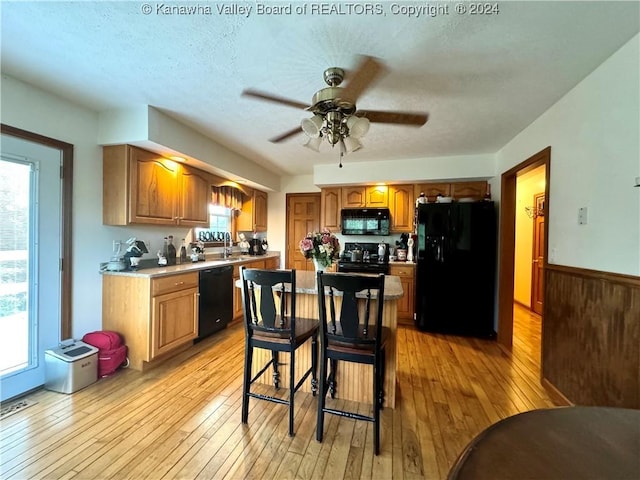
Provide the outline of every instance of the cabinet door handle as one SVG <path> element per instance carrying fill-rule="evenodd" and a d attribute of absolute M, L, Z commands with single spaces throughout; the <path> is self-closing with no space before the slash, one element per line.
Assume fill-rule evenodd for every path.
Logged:
<path fill-rule="evenodd" d="M 177 282 L 173 285 L 177 286 L 185 284 L 184 283 L 184 281 L 180 281 L 182 282 Z"/>

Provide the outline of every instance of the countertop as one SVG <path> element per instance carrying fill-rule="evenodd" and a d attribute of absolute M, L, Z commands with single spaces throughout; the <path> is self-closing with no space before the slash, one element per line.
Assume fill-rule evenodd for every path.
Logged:
<path fill-rule="evenodd" d="M 402 261 L 389 261 L 389 265 L 392 266 L 400 266 L 415 267 L 416 265 L 416 263 L 414 262 Z"/>
<path fill-rule="evenodd" d="M 264 260 L 271 258 L 280 256 L 280 252 L 275 251 L 271 251 L 263 255 L 256 256 L 242 255 L 233 256 L 226 259 L 213 257 L 208 260 L 197 262 L 191 262 L 170 266 L 166 266 L 123 271 L 101 271 L 100 273 L 105 275 L 152 278 L 191 272 L 195 272 L 200 270 L 227 265 L 239 265 Z"/>
<path fill-rule="evenodd" d="M 317 295 L 316 272 L 312 271 L 306 271 L 298 270 L 296 273 L 296 293 Z M 385 275 L 385 289 L 384 300 L 396 300 L 402 298 L 404 294 L 401 282 L 399 277 L 395 276 Z M 238 288 L 242 288 L 242 284 L 240 280 L 237 280 L 234 285 Z M 285 290 L 290 291 L 289 286 L 286 286 Z M 363 292 L 362 297 L 366 296 Z M 376 298 L 374 294 L 372 298 Z"/>

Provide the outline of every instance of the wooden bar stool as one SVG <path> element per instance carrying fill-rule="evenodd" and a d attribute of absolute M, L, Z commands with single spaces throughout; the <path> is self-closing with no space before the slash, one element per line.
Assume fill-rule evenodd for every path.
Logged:
<path fill-rule="evenodd" d="M 328 413 L 374 423 L 374 454 L 379 455 L 380 433 L 380 413 L 384 399 L 383 387 L 384 383 L 385 345 L 391 334 L 390 328 L 382 326 L 383 319 L 384 291 L 385 276 L 381 274 L 376 276 L 338 273 L 329 273 L 317 272 L 317 283 L 319 304 L 320 360 L 320 385 L 317 426 L 317 440 L 321 442 L 323 438 L 324 422 L 324 414 Z M 326 398 L 327 390 L 334 399 L 338 383 L 338 360 L 373 365 L 373 412 L 371 416 L 326 407 Z M 327 362 L 332 365 L 327 377 Z"/>
<path fill-rule="evenodd" d="M 312 380 L 311 387 L 314 397 L 317 390 L 317 352 L 318 320 L 296 317 L 296 270 L 266 270 L 241 267 L 240 272 L 242 282 L 243 304 L 245 332 L 245 352 L 242 409 L 242 422 L 246 424 L 248 420 L 249 397 L 289 405 L 289 435 L 294 436 L 294 394 L 311 374 Z M 280 388 L 279 352 L 290 352 L 289 371 L 289 396 L 288 400 L 252 392 L 251 385 L 264 374 L 269 367 L 273 367 L 273 383 L 276 389 Z M 311 365 L 296 385 L 295 381 L 295 364 L 296 350 L 310 339 L 312 343 Z M 252 379 L 253 348 L 260 348 L 272 351 L 271 358 Z M 279 298 L 279 309 L 277 309 L 274 294 Z M 285 291 L 288 284 L 290 292 Z"/>

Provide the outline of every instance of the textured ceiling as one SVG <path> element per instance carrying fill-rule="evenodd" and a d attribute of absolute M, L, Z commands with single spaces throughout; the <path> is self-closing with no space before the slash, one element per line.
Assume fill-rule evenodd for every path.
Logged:
<path fill-rule="evenodd" d="M 310 174 L 315 163 L 337 163 L 337 151 L 327 147 L 319 154 L 302 147 L 305 137 L 301 134 L 277 145 L 267 140 L 298 125 L 308 112 L 240 96 L 243 89 L 254 88 L 309 104 L 314 92 L 325 86 L 321 75 L 328 66 L 340 66 L 348 70 L 355 67 L 359 54 L 372 55 L 384 61 L 390 71 L 359 98 L 359 109 L 426 111 L 431 117 L 423 128 L 373 124 L 363 141 L 365 148 L 346 157 L 346 162 L 488 153 L 497 151 L 640 30 L 639 2 L 499 2 L 491 15 L 457 14 L 454 2 L 383 2 L 379 3 L 255 2 L 31 2 L 2 2 L 2 72 L 97 110 L 150 104 L 233 150 L 280 173 Z M 392 5 L 406 7 L 437 6 L 437 15 L 407 16 L 393 10 Z M 292 13 L 259 14 L 258 7 L 262 5 L 291 6 Z M 166 8 L 194 6 L 196 14 L 167 13 Z M 250 13 L 239 11 L 239 7 L 251 7 Z M 237 9 L 232 13 L 220 12 L 222 8 Z M 380 13 L 366 14 L 368 8 Z"/>

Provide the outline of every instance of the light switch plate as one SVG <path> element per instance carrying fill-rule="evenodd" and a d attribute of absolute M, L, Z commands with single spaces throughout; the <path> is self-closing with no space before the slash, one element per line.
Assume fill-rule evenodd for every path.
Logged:
<path fill-rule="evenodd" d="M 582 225 L 586 225 L 588 222 L 588 215 L 587 207 L 581 207 L 580 209 L 579 207 L 578 218 L 578 224 Z"/>

